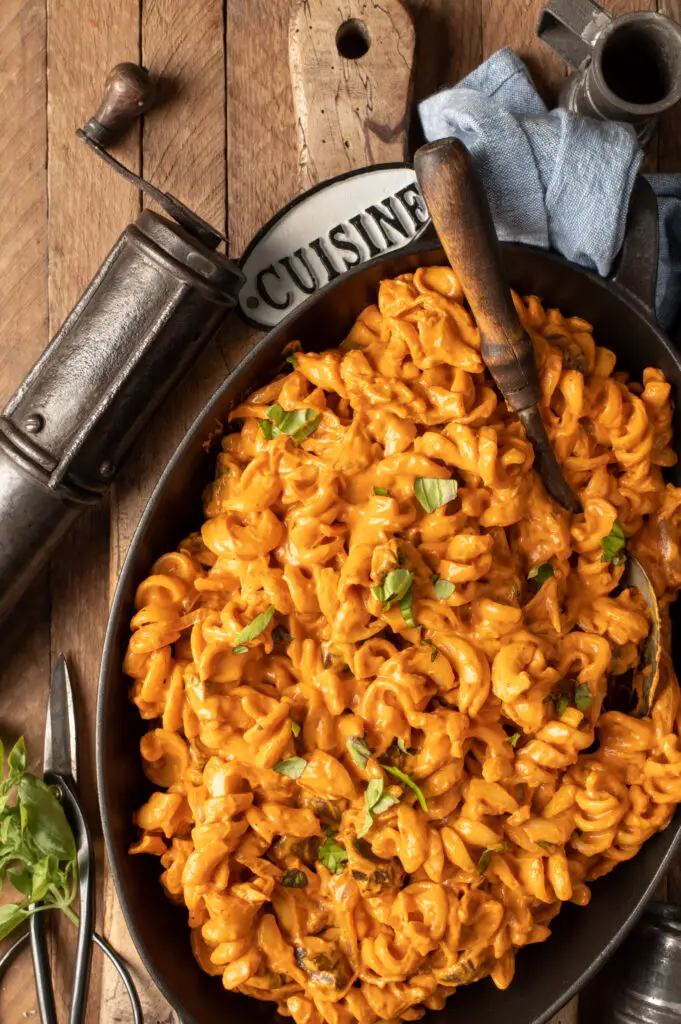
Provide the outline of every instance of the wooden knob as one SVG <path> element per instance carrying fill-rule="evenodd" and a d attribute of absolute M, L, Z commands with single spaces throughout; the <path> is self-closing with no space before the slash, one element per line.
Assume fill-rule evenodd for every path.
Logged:
<path fill-rule="evenodd" d="M 155 98 L 154 84 L 145 68 L 131 62 L 124 62 L 116 65 L 110 72 L 105 81 L 103 95 L 99 108 L 83 129 L 84 134 L 93 142 L 102 147 L 107 147 L 126 132 L 129 127 L 138 117 L 152 106 Z"/>
<path fill-rule="evenodd" d="M 303 190 L 338 174 L 382 162 L 404 161 L 407 157 L 407 137 L 409 122 L 415 33 L 410 13 L 401 0 L 295 0 L 289 27 L 289 57 L 299 143 L 299 188 Z"/>
<path fill-rule="evenodd" d="M 451 264 L 458 276 L 481 333 L 481 348 L 483 359 L 500 390 L 511 407 L 517 411 L 533 406 L 538 402 L 540 395 L 532 343 L 519 322 L 505 277 L 497 238 L 488 203 L 469 152 L 460 140 L 449 138 L 425 145 L 414 155 L 417 177 L 440 240 Z"/>

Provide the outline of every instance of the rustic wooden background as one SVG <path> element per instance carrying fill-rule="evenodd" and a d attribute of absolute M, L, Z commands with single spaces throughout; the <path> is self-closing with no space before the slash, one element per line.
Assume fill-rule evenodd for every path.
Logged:
<path fill-rule="evenodd" d="M 0 0 L 0 409 L 65 316 L 122 228 L 139 211 L 139 196 L 77 143 L 73 130 L 93 112 L 105 74 L 118 60 L 140 61 L 173 84 L 173 100 L 161 110 L 148 115 L 139 131 L 120 148 L 120 158 L 193 206 L 204 217 L 227 230 L 232 254 L 239 255 L 257 228 L 309 180 L 299 156 L 287 46 L 289 20 L 297 0 Z M 203 355 L 180 391 L 158 414 L 126 466 L 107 505 L 84 516 L 0 635 L 0 733 L 6 739 L 25 734 L 34 768 L 38 768 L 51 666 L 60 651 L 66 652 L 74 669 L 81 734 L 81 790 L 97 843 L 98 927 L 136 964 L 107 873 L 98 821 L 93 762 L 96 683 L 109 601 L 126 548 L 149 491 L 188 424 L 249 343 L 249 332 L 237 323 Z M 547 99 L 553 98 L 566 70 L 534 37 L 541 0 L 407 0 L 416 28 L 414 101 L 460 78 L 501 45 L 511 45 L 524 57 Z M 0 989 L 0 1021 L 18 1024 L 37 1017 L 29 957 L 14 965 Z M 129 1007 L 114 978 L 95 953 L 88 1022 L 107 1024 L 130 1021 Z M 681 134 L 672 114 L 649 147 L 648 167 L 681 170 Z M 72 928 L 61 924 L 54 939 L 54 964 L 61 1004 L 71 980 Z M 172 1022 L 176 1018 L 137 967 L 147 1022 Z M 681 20 L 681 0 L 609 0 L 614 12 L 657 9 Z M 576 1024 L 578 1011 L 575 1000 L 553 1022 Z M 418 143 L 418 127 L 413 119 L 409 139 Z M 679 888 L 671 880 L 668 895 L 678 900 Z M 377 0 L 357 0 L 370 8 L 381 8 Z M 340 13 L 346 0 L 325 5 Z M 319 8 L 323 0 L 307 0 L 311 11 Z M 579 1022 L 590 1017 L 583 1002 Z"/>

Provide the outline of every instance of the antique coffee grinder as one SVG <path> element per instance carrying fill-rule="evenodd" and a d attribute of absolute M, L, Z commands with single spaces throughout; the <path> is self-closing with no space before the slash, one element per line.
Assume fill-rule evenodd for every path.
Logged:
<path fill-rule="evenodd" d="M 108 76 L 100 109 L 76 134 L 111 167 L 160 205 L 168 217 L 146 210 L 125 228 L 81 298 L 0 416 L 0 621 L 11 609 L 83 508 L 100 500 L 144 424 L 220 326 L 235 303 L 244 277 L 235 263 L 216 250 L 224 237 L 184 204 L 133 173 L 106 151 L 154 101 L 154 86 L 145 68 L 126 62 L 115 67 Z"/>

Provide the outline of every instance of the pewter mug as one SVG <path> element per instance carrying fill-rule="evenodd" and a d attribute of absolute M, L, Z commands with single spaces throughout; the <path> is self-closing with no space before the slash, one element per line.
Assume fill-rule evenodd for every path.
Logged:
<path fill-rule="evenodd" d="M 550 0 L 541 13 L 537 30 L 538 37 L 563 59 L 573 70 L 560 94 L 558 105 L 596 119 L 625 121 L 632 124 L 643 146 L 649 141 L 660 114 L 675 104 L 681 97 L 681 26 L 663 14 L 651 12 L 637 12 L 617 17 L 590 0 Z"/>

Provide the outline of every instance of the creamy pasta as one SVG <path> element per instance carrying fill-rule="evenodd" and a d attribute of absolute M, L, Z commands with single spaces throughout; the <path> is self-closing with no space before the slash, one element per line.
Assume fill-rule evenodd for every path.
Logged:
<path fill-rule="evenodd" d="M 299 1024 L 416 1020 L 462 985 L 489 975 L 500 989 L 510 985 L 517 949 L 546 939 L 562 902 L 588 903 L 590 882 L 636 854 L 645 840 L 668 824 L 681 792 L 680 699 L 668 655 L 655 693 L 630 687 L 650 627 L 640 593 L 619 586 L 629 550 L 639 557 L 653 580 L 667 627 L 669 605 L 681 585 L 681 489 L 664 482 L 661 470 L 673 464 L 670 387 L 659 370 L 647 369 L 638 384 L 616 369 L 614 353 L 595 344 L 589 323 L 545 308 L 537 297 L 513 300 L 534 344 L 541 384 L 543 418 L 560 462 L 584 509 L 572 517 L 549 497 L 533 467 L 533 452 L 517 419 L 501 400 L 482 364 L 478 333 L 451 268 L 429 267 L 381 283 L 377 303 L 364 310 L 340 348 L 306 353 L 292 345 L 289 371 L 250 396 L 231 416 L 235 430 L 223 438 L 215 482 L 206 490 L 204 526 L 157 561 L 138 589 L 125 671 L 133 680 L 131 696 L 150 728 L 140 743 L 144 769 L 156 789 L 134 818 L 142 834 L 130 852 L 159 855 L 168 897 L 187 908 L 195 958 L 227 988 L 275 1003 Z"/>

